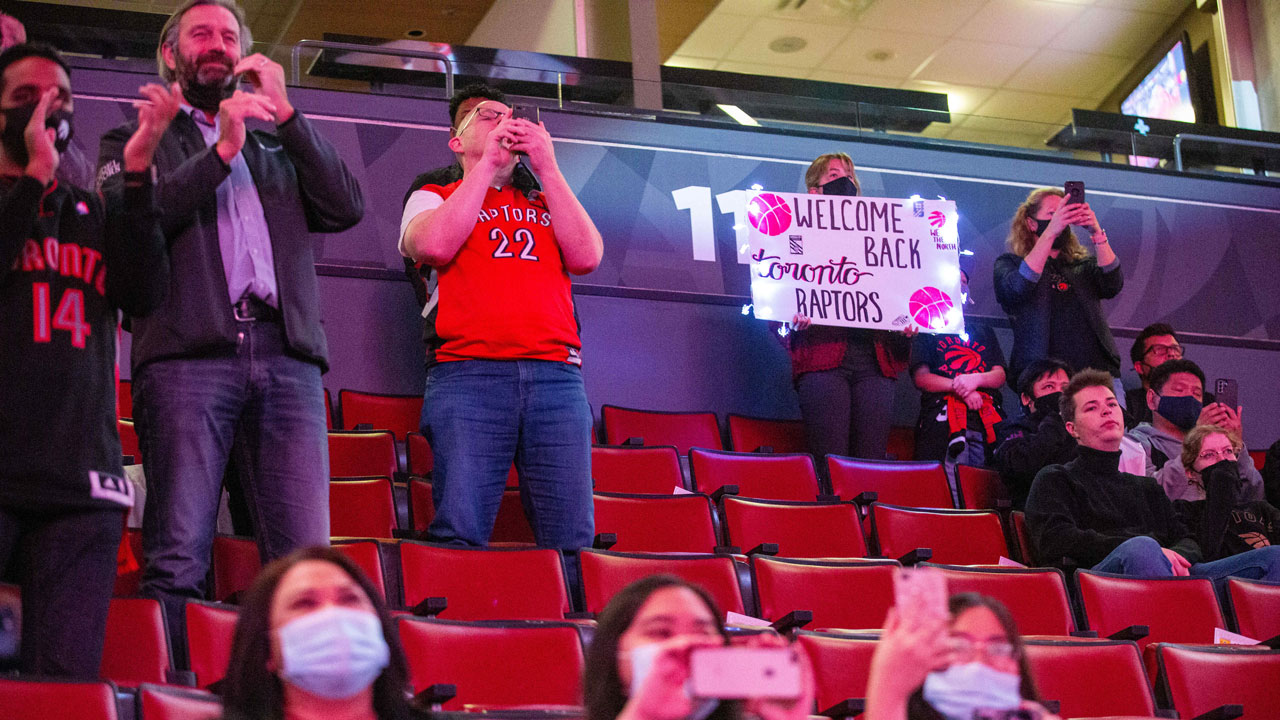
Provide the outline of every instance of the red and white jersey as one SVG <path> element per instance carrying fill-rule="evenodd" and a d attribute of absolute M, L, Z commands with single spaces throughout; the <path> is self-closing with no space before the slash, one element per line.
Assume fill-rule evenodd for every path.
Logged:
<path fill-rule="evenodd" d="M 543 195 L 531 200 L 510 185 L 488 189 L 472 233 L 449 263 L 437 268 L 437 285 L 427 309 L 434 305 L 434 331 L 438 337 L 434 360 L 442 362 L 470 359 L 540 359 L 580 364 L 580 342 L 572 297 L 571 286 Z M 420 212 L 440 206 L 456 189 L 461 181 L 444 186 L 426 185 L 412 195 L 406 205 L 402 230 Z"/>

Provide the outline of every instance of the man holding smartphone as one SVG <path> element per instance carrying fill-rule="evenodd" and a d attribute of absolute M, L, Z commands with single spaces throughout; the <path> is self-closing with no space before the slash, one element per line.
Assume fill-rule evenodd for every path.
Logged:
<path fill-rule="evenodd" d="M 602 237 L 559 170 L 549 134 L 541 124 L 514 117 L 501 92 L 479 84 L 461 89 L 450 101 L 451 132 L 448 144 L 462 167 L 462 179 L 444 185 L 426 184 L 408 198 L 402 219 L 399 249 L 404 256 L 436 269 L 437 283 L 425 309 L 428 374 L 421 427 L 434 452 L 433 493 L 437 513 L 427 533 L 433 541 L 472 546 L 487 545 L 512 462 L 520 475 L 520 488 L 538 546 L 571 549 L 590 545 L 594 536 L 590 468 L 591 415 L 581 375 L 581 343 L 569 275 L 593 272 L 603 257 Z M 538 191 L 516 173 L 522 156 L 543 187 Z"/>

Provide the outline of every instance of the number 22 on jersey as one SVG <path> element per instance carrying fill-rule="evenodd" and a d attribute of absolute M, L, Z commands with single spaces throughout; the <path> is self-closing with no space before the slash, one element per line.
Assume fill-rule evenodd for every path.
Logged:
<path fill-rule="evenodd" d="M 514 231 L 513 240 L 509 240 L 503 230 L 495 227 L 490 231 L 489 240 L 499 243 L 493 253 L 492 258 L 516 258 L 538 262 L 538 257 L 533 254 L 535 243 L 533 234 L 528 228 L 519 228 Z M 512 244 L 522 246 L 518 255 L 508 248 Z"/>

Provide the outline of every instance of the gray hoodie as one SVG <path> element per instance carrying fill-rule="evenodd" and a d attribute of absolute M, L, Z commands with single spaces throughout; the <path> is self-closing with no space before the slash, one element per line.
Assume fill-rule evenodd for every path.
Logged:
<path fill-rule="evenodd" d="M 1171 500 L 1204 500 L 1205 496 L 1203 486 L 1190 484 L 1181 463 L 1182 444 L 1181 440 L 1161 431 L 1148 423 L 1140 423 L 1125 435 L 1138 442 L 1146 453 L 1146 475 L 1155 477 Z M 1239 498 L 1241 502 L 1264 500 L 1264 489 L 1262 477 L 1254 465 L 1252 458 L 1247 451 L 1242 451 L 1238 459 L 1239 472 L 1242 483 Z M 1168 458 L 1163 467 L 1157 468 L 1152 458 L 1152 448 L 1157 449 Z"/>

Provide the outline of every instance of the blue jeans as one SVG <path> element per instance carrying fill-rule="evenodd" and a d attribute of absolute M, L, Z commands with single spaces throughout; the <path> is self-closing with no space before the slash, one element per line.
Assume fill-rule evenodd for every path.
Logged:
<path fill-rule="evenodd" d="M 263 563 L 303 546 L 329 543 L 328 487 L 329 463 L 320 367 L 287 354 L 282 325 L 268 322 L 239 322 L 240 342 L 235 349 L 206 356 L 157 360 L 140 367 L 133 378 L 134 412 L 148 489 L 143 526 L 144 568 L 141 593 L 162 601 L 178 657 L 182 657 L 185 600 L 203 598 L 225 467 L 233 450 Z"/>
<path fill-rule="evenodd" d="M 1091 569 L 1099 571 L 1139 577 L 1172 577 L 1172 567 L 1157 541 L 1147 536 L 1138 536 L 1125 541 Z M 1197 563 L 1190 567 L 1190 576 L 1207 577 L 1215 581 L 1222 581 L 1229 577 L 1280 581 L 1280 546 L 1269 546 L 1241 553 L 1216 561 Z"/>
<path fill-rule="evenodd" d="M 429 370 L 421 424 L 434 452 L 433 492 L 436 514 L 427 532 L 433 541 L 472 546 L 485 546 L 490 538 L 512 461 L 519 472 L 521 498 L 539 546 L 571 550 L 592 545 L 594 534 L 590 456 L 591 416 L 580 368 L 561 362 L 534 360 L 465 360 L 438 363 Z"/>

